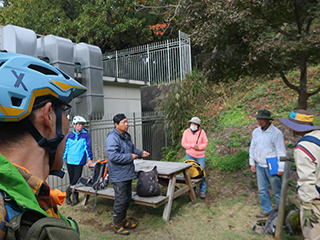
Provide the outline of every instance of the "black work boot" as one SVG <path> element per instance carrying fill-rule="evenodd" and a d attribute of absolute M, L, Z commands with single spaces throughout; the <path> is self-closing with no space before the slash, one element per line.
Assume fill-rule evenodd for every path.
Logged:
<path fill-rule="evenodd" d="M 135 229 L 137 226 L 138 225 L 132 222 L 127 220 L 127 218 L 125 218 L 122 220 L 122 224 L 124 228 L 129 229 Z"/>
<path fill-rule="evenodd" d="M 72 191 L 69 185 L 68 188 L 66 190 L 66 201 L 67 205 L 71 205 L 72 203 L 71 199 L 70 198 L 71 194 L 72 196 Z"/>
<path fill-rule="evenodd" d="M 72 201 L 71 206 L 73 206 L 79 203 L 79 199 L 78 196 L 79 198 L 79 193 L 77 192 L 73 192 L 72 196 L 73 198 L 73 203 Z"/>
<path fill-rule="evenodd" d="M 113 216 L 114 228 L 114 230 L 116 234 L 125 235 L 129 235 L 130 233 L 129 231 L 124 229 L 123 225 L 124 217 L 122 216 Z"/>

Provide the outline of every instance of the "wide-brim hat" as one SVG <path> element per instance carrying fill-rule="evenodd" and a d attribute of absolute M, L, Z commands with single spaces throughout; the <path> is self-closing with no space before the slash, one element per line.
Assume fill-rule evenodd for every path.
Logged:
<path fill-rule="evenodd" d="M 291 112 L 288 118 L 284 119 L 280 119 L 283 124 L 284 124 L 291 129 L 297 132 L 306 132 L 320 129 L 320 127 L 313 124 L 314 115 L 309 111 L 301 109 L 297 110 L 295 110 Z"/>
<path fill-rule="evenodd" d="M 261 119 L 266 119 L 273 120 L 275 119 L 271 118 L 271 112 L 265 109 L 260 109 L 259 111 L 258 109 L 258 114 L 253 117 L 255 117 Z"/>
<path fill-rule="evenodd" d="M 192 117 L 191 120 L 188 121 L 189 124 L 192 123 L 196 124 L 200 126 L 201 124 L 201 120 L 197 117 Z"/>

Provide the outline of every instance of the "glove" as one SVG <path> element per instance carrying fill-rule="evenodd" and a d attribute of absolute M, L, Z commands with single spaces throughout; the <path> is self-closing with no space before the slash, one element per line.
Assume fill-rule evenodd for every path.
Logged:
<path fill-rule="evenodd" d="M 303 205 L 304 214 L 303 219 L 304 226 L 307 227 L 309 222 L 310 227 L 313 228 L 313 224 L 311 223 L 319 223 L 319 219 L 318 216 L 315 215 L 312 209 L 312 204 L 310 203 L 305 203 L 301 204 Z"/>

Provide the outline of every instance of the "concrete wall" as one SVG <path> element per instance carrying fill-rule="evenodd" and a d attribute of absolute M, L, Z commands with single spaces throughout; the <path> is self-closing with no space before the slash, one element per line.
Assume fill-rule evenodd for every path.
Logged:
<path fill-rule="evenodd" d="M 140 89 L 141 85 L 122 83 L 116 82 L 104 81 L 104 112 L 109 114 L 118 113 L 122 113 L 141 112 L 141 100 Z"/>

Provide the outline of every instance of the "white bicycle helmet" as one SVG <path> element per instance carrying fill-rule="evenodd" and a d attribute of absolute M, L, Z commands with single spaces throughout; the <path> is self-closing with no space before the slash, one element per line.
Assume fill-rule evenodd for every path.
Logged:
<path fill-rule="evenodd" d="M 86 119 L 81 116 L 75 116 L 73 119 L 72 124 L 76 125 L 78 123 L 84 123 L 85 124 L 87 122 Z"/>

